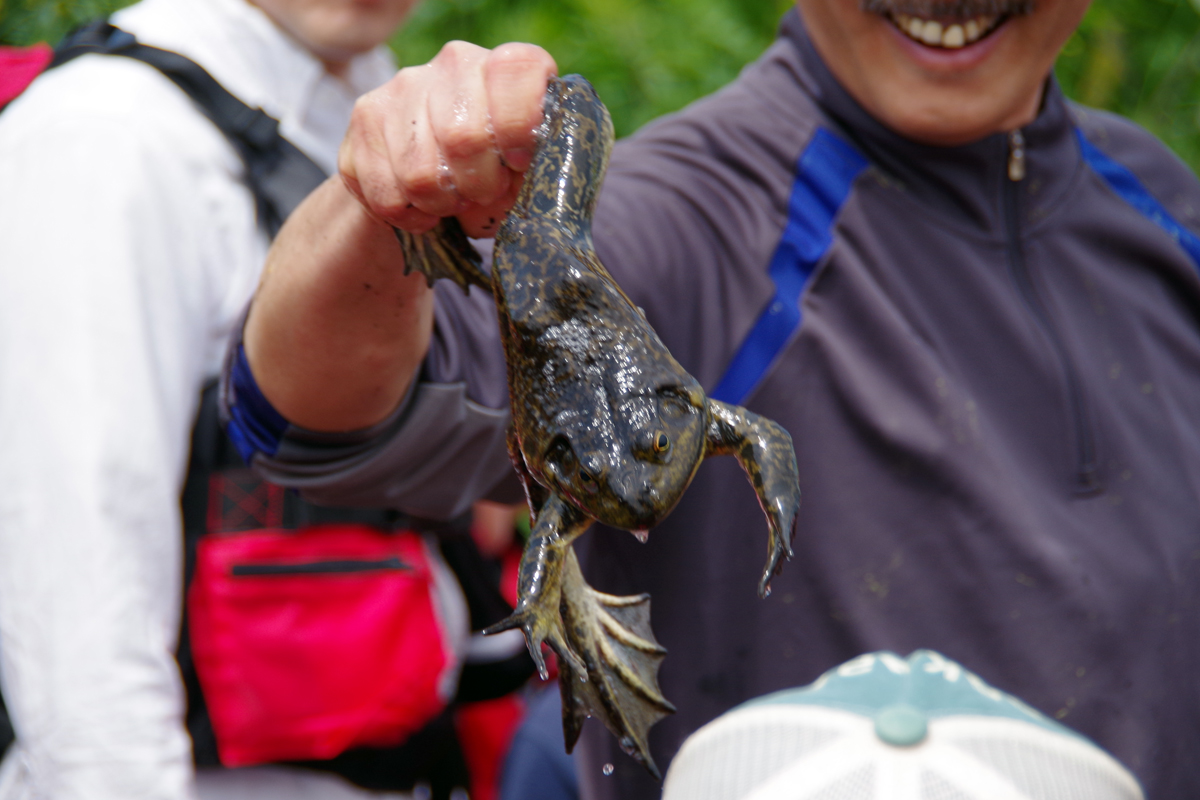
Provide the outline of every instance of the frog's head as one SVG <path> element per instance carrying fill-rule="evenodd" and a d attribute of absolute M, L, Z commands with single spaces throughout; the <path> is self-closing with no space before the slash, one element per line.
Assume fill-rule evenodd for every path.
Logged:
<path fill-rule="evenodd" d="M 675 506 L 690 483 L 705 453 L 706 396 L 695 381 L 679 385 L 658 386 L 643 393 L 625 396 L 612 415 L 587 420 L 552 438 L 544 459 L 545 473 L 558 492 L 569 497 L 580 508 L 603 524 L 640 533 L 658 524 Z"/>

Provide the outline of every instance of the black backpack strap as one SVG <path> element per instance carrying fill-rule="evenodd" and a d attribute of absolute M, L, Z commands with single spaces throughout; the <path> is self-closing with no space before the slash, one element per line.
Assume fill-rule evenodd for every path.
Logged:
<path fill-rule="evenodd" d="M 125 56 L 152 65 L 183 90 L 236 148 L 246 167 L 246 180 L 256 200 L 260 222 L 273 239 L 287 216 L 328 176 L 310 158 L 279 134 L 279 122 L 259 108 L 251 108 L 229 92 L 198 64 L 179 54 L 139 43 L 133 35 L 112 25 L 105 20 L 98 20 L 76 30 L 60 43 L 48 68 L 53 68 L 82 55 L 93 53 Z"/>

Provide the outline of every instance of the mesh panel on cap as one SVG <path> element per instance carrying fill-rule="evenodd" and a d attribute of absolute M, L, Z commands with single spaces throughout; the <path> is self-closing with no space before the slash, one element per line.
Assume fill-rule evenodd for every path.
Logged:
<path fill-rule="evenodd" d="M 921 800 L 978 800 L 969 795 L 934 772 L 923 770 L 921 774 L 920 795 Z"/>
<path fill-rule="evenodd" d="M 684 746 L 674 759 L 663 796 L 680 800 L 736 800 L 748 794 L 756 787 L 799 758 L 844 733 L 835 729 L 782 721 L 766 722 L 759 716 L 748 720 L 738 720 L 734 717 L 722 719 L 720 725 L 698 731 Z"/>
<path fill-rule="evenodd" d="M 831 783 L 814 793 L 808 794 L 797 794 L 793 796 L 780 796 L 777 800 L 874 800 L 876 787 L 875 768 L 872 764 L 858 769 Z"/>
<path fill-rule="evenodd" d="M 1035 800 L 1141 800 L 1141 793 L 1108 757 L 1100 750 L 1061 736 L 1055 740 L 1032 729 L 1004 731 L 993 729 L 976 737 L 955 736 L 952 743 L 1004 775 L 1015 786 Z"/>

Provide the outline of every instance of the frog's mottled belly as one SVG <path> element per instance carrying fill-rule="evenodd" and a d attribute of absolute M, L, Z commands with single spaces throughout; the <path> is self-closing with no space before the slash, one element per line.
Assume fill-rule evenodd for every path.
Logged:
<path fill-rule="evenodd" d="M 627 430 L 645 426 L 652 411 L 654 396 L 660 388 L 692 381 L 667 350 L 648 323 L 593 256 L 590 241 L 576 241 L 562 227 L 528 220 L 507 229 L 513 242 L 499 241 L 492 276 L 506 352 L 514 423 L 530 470 L 541 479 L 541 457 L 555 436 L 589 429 L 598 445 L 615 458 L 628 451 Z"/>

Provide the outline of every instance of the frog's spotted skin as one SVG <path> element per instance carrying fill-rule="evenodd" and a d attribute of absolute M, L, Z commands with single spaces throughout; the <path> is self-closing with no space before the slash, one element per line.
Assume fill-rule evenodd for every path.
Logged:
<path fill-rule="evenodd" d="M 542 141 L 517 203 L 497 233 L 491 276 L 484 275 L 457 222 L 445 220 L 432 234 L 417 238 L 398 231 L 408 268 L 418 268 L 431 280 L 449 277 L 465 289 L 473 282 L 491 291 L 496 301 L 507 366 L 512 418 L 508 449 L 530 501 L 534 527 L 521 563 L 518 607 L 512 616 L 488 632 L 520 627 L 544 676 L 543 641 L 559 655 L 567 747 L 572 750 L 585 716 L 599 716 L 627 750 L 658 777 L 646 740 L 649 727 L 674 708 L 659 693 L 656 674 L 665 652 L 649 629 L 649 596 L 617 597 L 597 592 L 584 582 L 570 544 L 596 520 L 643 535 L 673 510 L 705 456 L 733 454 L 750 477 L 769 523 L 768 562 L 758 589 L 763 596 L 789 547 L 800 496 L 791 437 L 779 425 L 744 409 L 708 399 L 699 383 L 676 362 L 642 315 L 597 260 L 591 243 L 591 218 L 613 140 L 610 117 L 588 82 L 572 75 L 549 85 Z"/>

